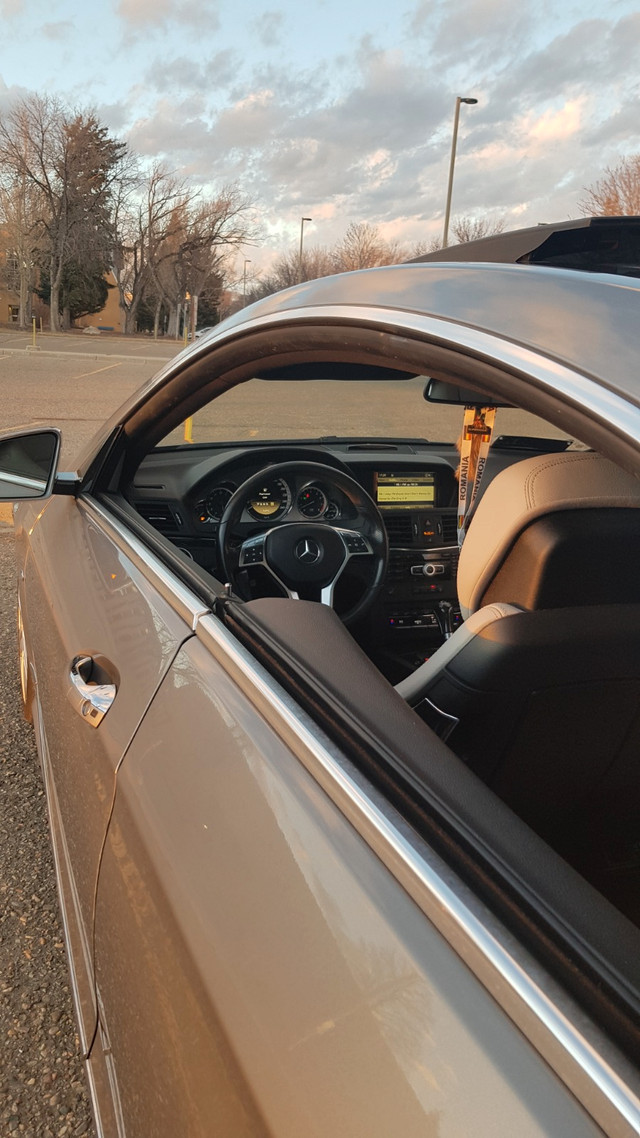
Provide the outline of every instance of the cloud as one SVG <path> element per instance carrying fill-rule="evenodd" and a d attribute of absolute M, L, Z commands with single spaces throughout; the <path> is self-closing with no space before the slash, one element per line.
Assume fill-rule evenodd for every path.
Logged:
<path fill-rule="evenodd" d="M 284 26 L 284 16 L 282 11 L 275 11 L 271 10 L 263 13 L 251 23 L 251 29 L 264 48 L 269 48 L 274 47 L 279 45 L 281 41 L 281 36 Z"/>
<path fill-rule="evenodd" d="M 425 237 L 441 231 L 456 93 L 478 97 L 478 106 L 462 107 L 453 198 L 453 216 L 504 216 L 514 225 L 574 216 L 583 187 L 624 154 L 640 149 L 640 94 L 635 57 L 640 34 L 640 12 L 629 12 L 632 0 L 619 0 L 607 10 L 596 0 L 584 0 L 578 12 L 554 9 L 550 0 L 514 4 L 508 0 L 410 0 L 404 9 L 371 19 L 372 34 L 362 35 L 352 9 L 344 9 L 344 26 L 311 44 L 312 29 L 321 30 L 324 15 L 339 12 L 334 0 L 321 0 L 303 15 L 280 0 L 262 10 L 256 3 L 239 13 L 213 0 L 117 0 L 126 35 L 122 54 L 136 83 L 102 110 L 111 129 L 128 130 L 132 147 L 150 158 L 161 157 L 200 186 L 235 180 L 259 204 L 273 234 L 294 230 L 302 213 L 315 217 L 309 239 L 328 244 L 341 237 L 350 221 L 370 221 L 392 232 Z M 163 55 L 149 50 L 164 28 Z M 103 95 L 114 100 L 113 88 L 104 87 Z"/>
<path fill-rule="evenodd" d="M 229 48 L 215 53 L 202 62 L 198 62 L 187 56 L 181 56 L 170 60 L 158 59 L 146 70 L 144 80 L 146 87 L 164 94 L 174 93 L 177 89 L 184 94 L 191 92 L 208 93 L 227 89 L 237 76 L 239 61 L 238 53 L 233 49 Z"/>
<path fill-rule="evenodd" d="M 531 142 L 542 146 L 564 140 L 580 131 L 582 121 L 582 112 L 586 99 L 583 97 L 566 103 L 558 110 L 549 109 L 539 116 L 527 116 L 522 123 L 523 136 L 527 137 Z"/>
<path fill-rule="evenodd" d="M 336 58 L 325 66 L 305 71 L 271 64 L 255 70 L 248 86 L 239 78 L 226 94 L 222 83 L 214 94 L 203 83 L 204 67 L 181 57 L 158 71 L 157 89 L 179 84 L 183 92 L 199 88 L 200 111 L 191 99 L 161 99 L 148 115 L 137 120 L 130 135 L 134 147 L 147 155 L 174 156 L 197 182 L 238 180 L 252 198 L 263 201 L 265 214 L 295 219 L 301 211 L 315 217 L 318 239 L 328 243 L 342 235 L 350 219 L 393 227 L 398 216 L 414 219 L 424 237 L 441 225 L 451 133 L 453 102 L 429 67 L 411 68 L 403 52 L 379 49 L 370 37 L 361 38 L 355 56 Z M 477 216 L 505 208 L 505 190 L 510 191 L 515 211 L 521 211 L 528 195 L 522 172 L 533 162 L 532 153 L 569 136 L 581 104 L 574 104 L 568 112 L 563 106 L 544 110 L 536 118 L 528 110 L 498 129 L 475 107 L 461 122 L 453 213 Z M 236 63 L 227 55 L 222 68 L 230 77 Z"/>
<path fill-rule="evenodd" d="M 105 124 L 110 132 L 120 135 L 128 134 L 131 124 L 131 114 L 129 106 L 126 101 L 120 101 L 116 102 L 108 102 L 98 103 L 96 107 L 96 112 L 99 120 Z"/>
<path fill-rule="evenodd" d="M 598 121 L 595 115 L 592 121 L 586 124 L 583 133 L 583 143 L 586 148 L 600 149 L 601 154 L 604 149 L 612 152 L 633 151 L 640 150 L 640 140 L 638 136 L 638 124 L 640 120 L 640 90 L 629 95 L 622 105 L 617 107 Z"/>
<path fill-rule="evenodd" d="M 171 0 L 119 0 L 116 11 L 118 16 L 127 24 L 135 28 L 151 25 L 162 25 L 171 17 L 174 6 Z"/>
<path fill-rule="evenodd" d="M 0 76 L 0 114 L 7 112 L 15 102 L 29 95 L 28 89 L 14 84 L 9 87 Z"/>
<path fill-rule="evenodd" d="M 131 31 L 135 32 L 152 27 L 165 29 L 169 24 L 181 27 L 189 26 L 207 34 L 218 29 L 220 25 L 217 0 L 119 0 L 116 10 L 117 15 Z"/>
<path fill-rule="evenodd" d="M 162 100 L 157 105 L 155 114 L 150 117 L 142 118 L 134 123 L 128 134 L 128 138 L 132 148 L 144 157 L 170 158 L 173 166 L 178 168 L 193 164 L 193 155 L 208 150 L 208 128 L 201 118 L 193 114 L 193 108 L 190 100 Z"/>
<path fill-rule="evenodd" d="M 72 21 L 60 21 L 55 23 L 44 24 L 41 29 L 42 35 L 47 39 L 54 42 L 62 42 L 71 38 L 75 32 L 75 28 Z"/>
<path fill-rule="evenodd" d="M 281 108 L 276 105 L 273 91 L 269 89 L 261 89 L 250 93 L 227 109 L 218 117 L 213 134 L 215 143 L 225 150 L 262 148 L 280 128 L 281 116 Z"/>
<path fill-rule="evenodd" d="M 581 21 L 567 32 L 557 36 L 542 46 L 523 55 L 516 69 L 509 63 L 502 63 L 497 77 L 492 84 L 491 106 L 494 119 L 518 105 L 539 106 L 540 99 L 559 98 L 580 92 L 596 92 L 601 95 L 606 95 L 605 87 L 622 83 L 629 86 L 629 76 L 636 74 L 637 43 L 640 38 L 640 13 L 614 23 L 603 19 Z"/>
<path fill-rule="evenodd" d="M 535 19 L 535 8 L 525 3 L 514 4 L 511 0 L 434 0 L 422 0 L 409 19 L 409 34 L 414 43 L 424 42 L 428 49 L 430 66 L 439 68 L 448 67 L 459 78 L 473 81 L 473 77 L 503 58 L 516 59 L 522 55 L 530 39 Z M 474 94 L 462 89 L 452 89 L 452 94 Z"/>

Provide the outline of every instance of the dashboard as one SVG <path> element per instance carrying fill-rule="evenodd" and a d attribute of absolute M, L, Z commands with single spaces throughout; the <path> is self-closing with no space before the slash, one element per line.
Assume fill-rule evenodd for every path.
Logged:
<path fill-rule="evenodd" d="M 422 440 L 333 439 L 266 444 L 213 444 L 157 448 L 140 465 L 128 493 L 128 499 L 142 517 L 216 579 L 227 580 L 220 545 L 221 523 L 239 488 L 251 478 L 251 490 L 234 503 L 235 542 L 255 543 L 262 534 L 302 525 L 333 529 L 344 534 L 358 529 L 361 511 L 341 476 L 347 474 L 376 504 L 388 541 L 388 554 L 383 581 L 368 612 L 353 630 L 357 640 L 395 683 L 433 651 L 460 623 L 456 587 L 457 557 L 457 450 L 453 444 L 432 444 Z M 364 558 L 353 558 L 353 589 L 359 576 L 365 581 Z M 495 455 L 494 469 L 522 458 L 522 453 Z M 257 566 L 248 584 L 263 596 L 265 583 Z M 309 465 L 320 464 L 320 473 L 309 473 Z"/>

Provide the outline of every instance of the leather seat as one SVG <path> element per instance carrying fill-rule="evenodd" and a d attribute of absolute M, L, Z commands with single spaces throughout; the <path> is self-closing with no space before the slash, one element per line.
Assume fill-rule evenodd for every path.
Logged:
<path fill-rule="evenodd" d="M 638 860 L 640 776 L 640 482 L 599 455 L 589 452 L 567 452 L 526 459 L 501 472 L 488 487 L 477 508 L 459 557 L 458 592 L 465 623 L 417 671 L 397 685 L 398 691 L 470 767 L 540 834 L 590 877 Z"/>

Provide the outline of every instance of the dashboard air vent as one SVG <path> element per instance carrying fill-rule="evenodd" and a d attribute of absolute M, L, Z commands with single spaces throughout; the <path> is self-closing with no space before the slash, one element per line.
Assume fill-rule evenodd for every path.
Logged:
<path fill-rule="evenodd" d="M 163 534 L 173 534 L 178 531 L 181 523 L 181 519 L 173 514 L 168 504 L 164 502 L 144 502 L 136 504 L 136 508 L 143 518 Z"/>
<path fill-rule="evenodd" d="M 389 541 L 391 545 L 402 545 L 411 544 L 413 539 L 412 518 L 410 514 L 403 516 L 396 516 L 388 517 L 384 519 Z"/>
<path fill-rule="evenodd" d="M 447 513 L 443 513 L 441 518 L 442 524 L 443 543 L 447 544 L 455 544 L 457 540 L 457 515 L 455 512 Z"/>

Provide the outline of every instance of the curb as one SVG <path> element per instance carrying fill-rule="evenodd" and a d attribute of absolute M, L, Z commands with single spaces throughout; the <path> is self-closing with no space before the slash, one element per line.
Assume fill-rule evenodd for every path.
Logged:
<path fill-rule="evenodd" d="M 136 362 L 146 364 L 156 364 L 159 368 L 176 357 L 173 356 L 165 357 L 142 357 L 126 355 L 59 351 L 37 348 L 39 358 L 44 357 L 58 357 L 94 360 L 100 360 L 104 359 L 118 361 Z M 25 356 L 29 358 L 32 354 L 32 349 L 11 349 L 0 347 L 0 356 L 10 355 L 15 356 Z"/>

